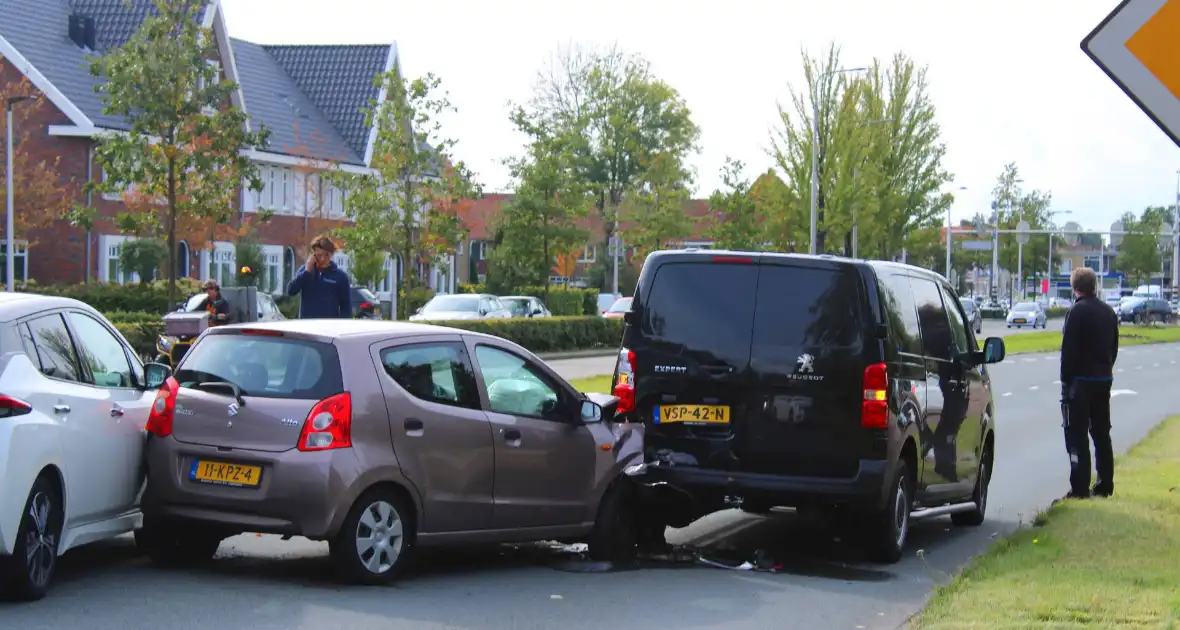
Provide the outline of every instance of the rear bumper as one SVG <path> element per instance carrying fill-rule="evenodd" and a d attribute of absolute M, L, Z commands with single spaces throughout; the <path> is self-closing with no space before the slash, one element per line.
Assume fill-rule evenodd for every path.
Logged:
<path fill-rule="evenodd" d="M 697 517 L 726 507 L 726 497 L 740 497 L 744 502 L 770 506 L 796 507 L 810 505 L 830 505 L 837 504 L 866 509 L 879 509 L 884 506 L 892 465 L 888 460 L 860 460 L 857 473 L 853 477 L 835 478 L 787 476 L 724 471 L 685 466 L 651 466 L 635 480 L 648 487 L 670 486 L 683 496 L 691 497 L 695 505 L 693 511 Z"/>

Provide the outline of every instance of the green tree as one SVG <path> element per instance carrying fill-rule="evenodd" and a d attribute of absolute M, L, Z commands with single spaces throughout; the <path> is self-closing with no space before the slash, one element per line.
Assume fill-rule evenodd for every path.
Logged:
<path fill-rule="evenodd" d="M 351 251 L 391 252 L 399 255 L 405 272 L 399 293 L 409 295 L 421 285 L 421 279 L 411 271 L 419 263 L 434 264 L 462 238 L 461 200 L 478 194 L 478 190 L 464 164 L 453 162 L 451 155 L 455 141 L 442 135 L 440 118 L 455 110 L 445 93 L 439 93 L 440 79 L 431 74 L 412 80 L 404 78 L 396 64 L 390 72 L 377 75 L 375 84 L 384 87 L 388 96 L 384 102 L 371 102 L 367 112 L 368 123 L 378 128 L 371 164 L 373 174 L 353 174 L 336 171 L 327 176 L 345 191 L 345 215 L 353 222 L 338 232 Z M 398 300 L 396 318 L 404 318 L 409 314 L 407 300 Z"/>
<path fill-rule="evenodd" d="M 764 215 L 759 213 L 759 208 L 753 193 L 753 185 L 744 175 L 745 165 L 740 161 L 727 158 L 721 171 L 722 183 L 725 188 L 714 191 L 709 200 L 709 205 L 712 215 L 708 234 L 718 248 L 735 250 L 760 251 L 764 249 L 767 241 L 763 223 Z"/>
<path fill-rule="evenodd" d="M 1137 284 L 1145 283 L 1153 274 L 1161 271 L 1162 258 L 1159 240 L 1164 222 L 1167 220 L 1169 209 L 1161 206 L 1147 207 L 1137 218 L 1132 212 L 1125 213 L 1121 219 L 1126 232 L 1119 246 L 1114 266 Z"/>
<path fill-rule="evenodd" d="M 262 189 L 257 170 L 242 150 L 266 145 L 268 131 L 248 131 L 246 113 L 229 103 L 229 95 L 238 88 L 233 82 L 220 80 L 218 70 L 207 61 L 217 57 L 216 39 L 210 29 L 202 27 L 198 15 L 205 3 L 192 0 L 154 0 L 154 12 L 149 12 L 140 28 L 125 44 L 91 61 L 91 73 L 102 79 L 97 88 L 103 102 L 103 113 L 126 120 L 129 132 L 102 134 L 95 153 L 105 177 L 101 184 L 87 184 L 107 192 L 121 192 L 132 186 L 139 201 L 117 220 L 123 232 L 165 234 L 168 253 L 165 266 L 169 285 L 169 304 L 176 301 L 176 233 L 185 223 L 228 224 L 235 213 L 237 194 L 244 180 L 252 191 Z"/>
<path fill-rule="evenodd" d="M 516 129 L 530 137 L 525 156 L 506 160 L 516 184 L 514 200 L 496 220 L 496 244 L 491 255 L 491 264 L 497 285 L 509 291 L 524 285 L 543 286 L 548 295 L 550 272 L 556 258 L 582 248 L 587 244 L 588 232 L 581 224 L 587 213 L 589 202 L 586 185 L 577 172 L 577 151 L 581 138 L 570 135 L 568 128 L 555 125 L 553 121 L 517 107 L 511 117 Z"/>
<path fill-rule="evenodd" d="M 122 268 L 138 274 L 141 284 L 152 282 L 156 273 L 167 258 L 167 248 L 160 240 L 151 238 L 129 240 L 121 245 L 119 253 L 119 263 Z"/>
<path fill-rule="evenodd" d="M 753 200 L 756 214 L 762 220 L 767 240 L 775 251 L 784 252 L 804 252 L 808 251 L 809 233 L 809 224 L 808 211 L 798 194 L 783 181 L 774 170 L 770 169 L 758 177 L 751 186 L 751 196 Z"/>
<path fill-rule="evenodd" d="M 650 157 L 645 171 L 637 187 L 623 202 L 620 209 L 620 221 L 629 224 L 621 231 L 626 241 L 635 248 L 636 261 L 642 261 L 650 253 L 686 239 L 693 234 L 693 220 L 685 214 L 685 208 L 691 196 L 687 186 L 691 184 L 692 177 L 678 155 L 662 153 Z"/>
<path fill-rule="evenodd" d="M 232 275 L 232 280 L 227 282 L 239 286 L 253 286 L 265 291 L 273 290 L 277 287 L 270 287 L 264 283 L 260 284 L 259 279 L 266 270 L 265 256 L 261 245 L 253 237 L 243 236 L 238 238 L 235 244 L 235 263 L 237 267 Z"/>
<path fill-rule="evenodd" d="M 621 204 L 626 197 L 640 188 L 654 156 L 665 154 L 683 162 L 687 156 L 696 151 L 700 132 L 683 97 L 668 84 L 656 77 L 647 61 L 614 48 L 603 51 L 584 49 L 574 46 L 555 55 L 554 61 L 540 76 L 527 110 L 580 141 L 576 153 L 579 158 L 576 171 L 586 187 L 602 220 L 608 242 L 614 234 Z"/>
<path fill-rule="evenodd" d="M 1050 207 L 1052 198 L 1050 193 L 1038 190 L 1026 191 L 1020 186 L 1019 170 L 1015 163 L 1008 163 L 998 177 L 993 192 L 993 200 L 998 210 L 1000 230 L 1016 230 L 1022 220 L 1028 222 L 1030 231 L 1050 229 L 1052 222 Z M 1038 272 L 1043 275 L 1048 270 L 1048 234 L 1030 234 L 1028 243 L 1021 248 L 1016 234 L 1001 234 L 999 239 L 1000 245 L 998 260 L 1001 267 L 1015 273 L 1019 270 L 1023 271 L 1025 278 L 1035 277 Z M 1023 259 L 1019 258 L 1023 248 Z"/>

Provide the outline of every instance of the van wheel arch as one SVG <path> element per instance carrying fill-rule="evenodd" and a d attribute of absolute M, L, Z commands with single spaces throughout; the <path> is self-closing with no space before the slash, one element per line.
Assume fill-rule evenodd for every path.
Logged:
<path fill-rule="evenodd" d="M 919 466 L 916 443 L 913 437 L 908 437 L 903 444 L 899 455 L 899 459 L 905 462 L 908 468 L 910 475 L 914 477 L 913 482 L 915 492 L 917 491 L 918 483 L 922 477 L 922 472 Z"/>
<path fill-rule="evenodd" d="M 34 480 L 41 478 L 46 478 L 51 484 L 55 485 L 60 500 L 63 519 L 68 513 L 68 499 L 63 474 L 59 467 L 54 464 L 48 464 L 40 471 Z M 63 529 L 65 524 L 63 520 Z"/>

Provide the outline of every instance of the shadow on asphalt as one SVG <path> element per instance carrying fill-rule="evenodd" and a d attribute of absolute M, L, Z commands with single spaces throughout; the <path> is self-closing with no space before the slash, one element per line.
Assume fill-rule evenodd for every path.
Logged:
<path fill-rule="evenodd" d="M 415 564 L 403 574 L 414 579 L 444 579 L 452 576 L 515 571 L 546 567 L 565 572 L 592 573 L 673 569 L 758 574 L 769 577 L 778 574 L 851 582 L 886 582 L 896 578 L 895 566 L 865 561 L 865 553 L 852 541 L 847 541 L 789 512 L 763 517 L 728 537 L 702 548 L 681 548 L 657 558 L 646 557 L 624 567 L 595 562 L 555 544 L 506 545 L 418 550 Z M 324 545 L 322 555 L 282 556 L 281 543 L 274 555 L 245 555 L 225 548 L 213 562 L 197 570 L 211 574 L 316 587 L 340 588 Z M 151 568 L 149 561 L 138 553 L 129 536 L 96 543 L 69 552 L 60 559 L 58 583 L 69 583 L 93 578 L 115 566 L 167 572 L 171 570 Z M 941 548 L 951 547 L 974 529 L 953 527 L 947 517 L 912 523 L 907 555 L 937 554 Z M 704 566 L 698 557 L 733 567 L 747 562 L 758 567 L 747 571 Z"/>

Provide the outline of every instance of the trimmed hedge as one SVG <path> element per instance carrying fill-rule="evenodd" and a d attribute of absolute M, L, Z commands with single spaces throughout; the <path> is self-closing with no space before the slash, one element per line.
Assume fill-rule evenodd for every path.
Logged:
<path fill-rule="evenodd" d="M 88 304 L 103 313 L 124 312 L 139 312 L 154 313 L 157 317 L 172 310 L 174 306 L 168 303 L 168 283 L 162 280 L 144 284 L 135 284 L 123 285 L 98 282 L 70 285 L 54 285 L 42 286 L 31 283 L 24 286 L 22 290 L 33 293 L 73 298 Z M 179 278 L 177 282 L 177 300 L 183 300 L 200 291 L 200 282 L 190 278 Z"/>
<path fill-rule="evenodd" d="M 525 318 L 424 322 L 417 322 L 439 325 L 493 335 L 509 340 L 537 353 L 617 348 L 621 341 L 624 324 L 623 320 L 596 316 Z"/>
<path fill-rule="evenodd" d="M 550 286 L 548 300 L 545 300 L 545 288 L 541 286 L 527 286 L 517 288 L 518 294 L 536 297 L 542 299 L 552 314 L 559 317 L 566 316 L 584 316 L 599 315 L 597 304 L 599 291 L 595 289 L 586 289 Z"/>

